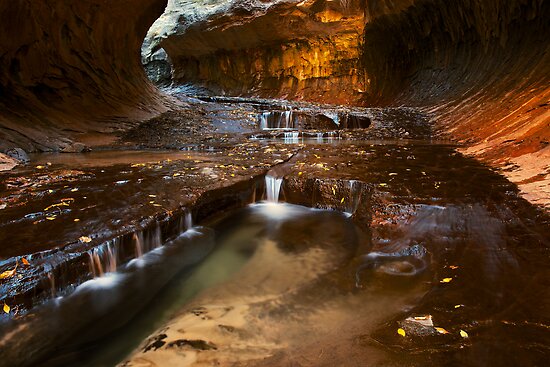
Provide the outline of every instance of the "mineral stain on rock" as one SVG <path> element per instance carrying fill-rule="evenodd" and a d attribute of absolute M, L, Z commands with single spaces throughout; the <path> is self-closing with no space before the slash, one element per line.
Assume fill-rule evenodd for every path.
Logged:
<path fill-rule="evenodd" d="M 163 340 L 167 338 L 167 334 L 160 334 L 156 336 L 155 336 L 148 340 L 146 345 L 143 349 L 143 353 L 147 353 L 147 352 L 152 350 L 156 350 L 164 346 L 167 343 Z"/>
<path fill-rule="evenodd" d="M 193 349 L 200 350 L 216 350 L 217 348 L 214 344 L 207 342 L 203 340 L 194 340 L 180 339 L 171 342 L 167 344 L 166 348 L 182 348 L 189 347 Z"/>

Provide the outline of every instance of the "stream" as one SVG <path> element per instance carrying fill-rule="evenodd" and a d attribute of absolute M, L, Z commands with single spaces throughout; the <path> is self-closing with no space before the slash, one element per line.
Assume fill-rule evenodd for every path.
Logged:
<path fill-rule="evenodd" d="M 35 156 L 30 165 L 2 175 L 1 199 L 9 205 L 0 212 L 0 237 L 5 245 L 0 252 L 0 273 L 17 267 L 17 275 L 0 283 L 2 303 L 11 305 L 11 312 L 0 315 L 0 365 L 82 366 L 201 365 L 243 366 L 476 365 L 498 366 L 545 365 L 550 352 L 550 246 L 548 213 L 524 201 L 515 185 L 490 168 L 457 152 L 455 145 L 431 139 L 430 127 L 413 110 L 328 110 L 321 106 L 281 106 L 279 101 L 202 99 L 214 111 L 246 107 L 257 125 L 242 127 L 235 142 L 177 151 L 142 150 Z"/>

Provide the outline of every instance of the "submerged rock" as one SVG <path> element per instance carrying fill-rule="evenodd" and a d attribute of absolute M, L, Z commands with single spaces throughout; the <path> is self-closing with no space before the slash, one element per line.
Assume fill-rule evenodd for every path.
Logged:
<path fill-rule="evenodd" d="M 7 155 L 22 163 L 26 163 L 30 162 L 30 159 L 28 155 L 23 149 L 19 148 L 15 148 L 8 150 L 6 153 Z"/>

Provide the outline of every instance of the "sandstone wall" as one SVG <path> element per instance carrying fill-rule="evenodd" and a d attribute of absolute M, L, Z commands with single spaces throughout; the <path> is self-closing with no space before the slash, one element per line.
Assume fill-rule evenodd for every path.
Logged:
<path fill-rule="evenodd" d="M 147 79 L 140 62 L 140 47 L 148 29 L 165 8 L 166 0 L 119 0 L 115 1 L 89 0 L 72 1 L 68 0 L 16 0 L 0 2 L 0 151 L 16 146 L 21 147 L 28 151 L 61 149 L 91 132 L 107 132 L 119 129 L 129 122 L 144 118 L 164 109 L 161 97 Z"/>
<path fill-rule="evenodd" d="M 542 0 L 364 0 L 332 1 L 328 0 L 282 1 L 209 0 L 210 10 L 200 13 L 191 11 L 188 0 L 174 0 L 173 11 L 177 25 L 158 39 L 158 45 L 165 48 L 173 62 L 175 82 L 203 84 L 218 93 L 311 100 L 321 102 L 376 106 L 403 105 L 420 107 L 433 116 L 436 127 L 443 135 L 466 145 L 465 152 L 473 154 L 496 167 L 503 168 L 508 176 L 530 194 L 534 202 L 542 198 L 550 202 L 550 106 L 550 2 Z"/>

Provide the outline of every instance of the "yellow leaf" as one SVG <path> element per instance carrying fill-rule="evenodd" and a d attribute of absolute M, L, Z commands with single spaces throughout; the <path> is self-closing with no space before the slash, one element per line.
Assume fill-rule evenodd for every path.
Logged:
<path fill-rule="evenodd" d="M 445 278 L 440 281 L 442 283 L 448 283 L 452 281 L 454 279 L 452 278 Z"/>
<path fill-rule="evenodd" d="M 6 303 L 4 303 L 3 310 L 6 314 L 9 314 L 11 309 Z"/>
<path fill-rule="evenodd" d="M 70 192 L 76 192 L 80 189 L 76 188 L 74 188 L 70 190 L 72 191 Z"/>
<path fill-rule="evenodd" d="M 31 266 L 30 265 L 29 261 L 25 258 L 23 258 L 21 259 L 23 264 L 27 266 Z"/>
<path fill-rule="evenodd" d="M 56 217 L 54 216 L 50 216 L 52 217 L 46 217 L 46 219 L 51 221 L 56 219 Z"/>
<path fill-rule="evenodd" d="M 89 237 L 87 236 L 83 236 L 79 238 L 80 241 L 86 243 L 88 243 L 92 241 L 93 240 Z"/>
<path fill-rule="evenodd" d="M 11 277 L 15 275 L 17 267 L 16 267 L 12 270 L 4 271 L 4 272 L 0 274 L 0 279 L 6 279 Z"/>
<path fill-rule="evenodd" d="M 426 320 L 431 316 L 427 315 L 429 316 L 415 316 L 414 319 L 417 320 Z"/>
<path fill-rule="evenodd" d="M 384 187 L 388 185 L 385 183 L 380 183 L 379 186 Z"/>
<path fill-rule="evenodd" d="M 468 338 L 470 336 L 467 334 L 468 333 L 462 330 L 460 330 L 460 336 L 464 338 Z"/>
<path fill-rule="evenodd" d="M 407 336 L 406 335 L 405 330 L 401 328 L 398 328 L 397 331 L 397 333 L 403 337 Z"/>
<path fill-rule="evenodd" d="M 343 203 L 344 203 L 345 199 L 346 198 L 342 198 L 340 202 Z"/>
<path fill-rule="evenodd" d="M 300 171 L 301 172 L 298 172 L 299 177 L 300 176 L 304 173 Z"/>
<path fill-rule="evenodd" d="M 152 198 L 156 198 L 156 195 L 150 194 L 151 195 L 147 195 Z"/>
<path fill-rule="evenodd" d="M 439 327 L 435 327 L 435 328 L 439 333 L 443 334 L 447 334 L 449 333 L 446 329 Z"/>
<path fill-rule="evenodd" d="M 72 221 L 76 222 L 79 222 L 81 220 L 77 218 Z"/>
<path fill-rule="evenodd" d="M 44 169 L 45 167 L 41 165 L 36 166 L 37 169 Z"/>
<path fill-rule="evenodd" d="M 456 309 L 462 307 L 464 307 L 464 305 L 460 304 L 458 304 L 453 307 Z"/>

